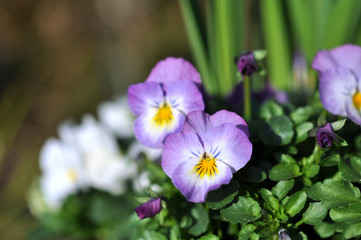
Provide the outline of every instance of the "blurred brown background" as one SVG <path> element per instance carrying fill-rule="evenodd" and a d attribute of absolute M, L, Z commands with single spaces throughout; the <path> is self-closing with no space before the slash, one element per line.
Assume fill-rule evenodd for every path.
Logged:
<path fill-rule="evenodd" d="M 114 95 L 125 94 L 128 84 L 143 81 L 156 62 L 168 56 L 180 56 L 190 60 L 189 50 L 177 1 L 154 0 L 1 0 L 0 5 L 0 176 L 0 239 L 24 239 L 27 232 L 33 228 L 36 221 L 30 214 L 26 206 L 26 192 L 31 183 L 39 175 L 38 155 L 42 145 L 48 137 L 56 135 L 57 124 L 68 118 L 79 119 L 84 113 L 95 113 L 98 104 L 105 100 L 111 100 Z"/>

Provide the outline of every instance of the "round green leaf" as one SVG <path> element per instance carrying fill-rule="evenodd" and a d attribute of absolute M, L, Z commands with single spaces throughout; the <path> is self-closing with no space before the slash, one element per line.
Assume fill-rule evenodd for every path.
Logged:
<path fill-rule="evenodd" d="M 272 145 L 286 145 L 290 143 L 292 139 L 294 134 L 292 121 L 287 117 L 285 116 L 274 116 L 272 117 L 266 122 L 268 123 L 263 124 L 260 134 L 262 140 L 265 144 Z"/>
<path fill-rule="evenodd" d="M 208 206 L 212 209 L 217 210 L 222 208 L 228 204 L 228 203 L 232 202 L 234 198 L 238 193 L 239 185 L 237 181 L 231 181 L 231 183 L 227 185 L 224 185 L 220 188 L 216 190 L 209 192 L 207 198 L 206 202 Z"/>
<path fill-rule="evenodd" d="M 295 180 L 293 179 L 286 181 L 281 181 L 276 184 L 277 185 L 273 187 L 271 191 L 272 191 L 273 195 L 277 196 L 280 200 L 284 198 L 291 189 L 293 188 Z"/>
<path fill-rule="evenodd" d="M 308 197 L 312 199 L 317 201 L 321 201 L 322 206 L 328 209 L 338 207 L 346 206 L 351 203 L 360 201 L 360 190 L 352 185 L 351 183 L 345 181 L 341 181 L 333 179 L 326 179 L 323 183 L 319 182 L 313 185 L 307 192 Z"/>
<path fill-rule="evenodd" d="M 246 197 L 239 197 L 238 201 L 234 203 L 228 207 L 221 210 L 221 216 L 225 219 L 233 223 L 245 223 L 252 222 L 256 220 L 261 217 L 260 209 L 261 211 L 261 209 L 257 201 L 249 197 L 245 198 Z"/>
<path fill-rule="evenodd" d="M 274 166 L 271 170 L 269 174 L 269 178 L 274 181 L 286 180 L 297 177 L 301 175 L 300 171 L 300 167 L 296 164 L 288 163 L 290 164 L 278 164 Z"/>

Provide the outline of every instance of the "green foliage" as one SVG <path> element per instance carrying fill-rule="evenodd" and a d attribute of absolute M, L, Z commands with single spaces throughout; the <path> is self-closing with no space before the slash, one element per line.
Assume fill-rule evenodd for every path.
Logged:
<path fill-rule="evenodd" d="M 301 211 L 306 203 L 307 197 L 306 193 L 303 191 L 299 191 L 292 195 L 291 195 L 285 205 L 285 207 L 286 213 L 293 217 Z"/>
<path fill-rule="evenodd" d="M 237 202 L 232 203 L 229 207 L 223 208 L 221 211 L 221 216 L 228 221 L 229 221 L 233 223 L 245 223 L 252 222 L 260 218 L 261 216 L 261 209 L 257 201 L 249 197 L 245 198 L 246 197 L 239 197 Z"/>
<path fill-rule="evenodd" d="M 360 190 L 352 185 L 351 183 L 345 181 L 341 181 L 333 179 L 326 179 L 323 183 L 319 182 L 313 185 L 307 192 L 307 196 L 314 200 L 321 201 L 322 206 L 328 209 L 338 207 L 344 207 L 351 203 L 360 201 Z"/>
<path fill-rule="evenodd" d="M 293 178 L 295 178 L 301 175 L 300 169 L 299 165 L 298 165 L 294 163 L 281 163 L 283 164 L 278 164 L 273 167 L 269 174 L 269 178 L 274 181 L 287 180 Z"/>
<path fill-rule="evenodd" d="M 292 180 L 284 181 L 279 181 L 272 189 L 272 193 L 280 199 L 280 200 L 284 198 L 291 189 L 293 188 L 295 181 L 294 179 L 290 179 Z"/>
<path fill-rule="evenodd" d="M 320 202 L 316 202 L 314 203 L 310 203 L 308 208 L 307 209 L 304 213 L 302 218 L 303 222 L 307 224 L 314 225 L 319 223 L 324 219 L 327 214 L 327 210 L 326 208 L 322 206 Z"/>
<path fill-rule="evenodd" d="M 360 182 L 361 178 L 361 158 L 355 157 L 353 155 L 353 157 L 340 160 L 338 165 L 339 169 L 339 170 L 342 174 L 342 177 L 346 180 L 352 182 Z"/>
<path fill-rule="evenodd" d="M 195 207 L 191 209 L 191 214 L 194 218 L 195 220 L 195 224 L 191 227 L 190 227 L 188 231 L 191 235 L 198 236 L 205 232 L 207 229 L 209 221 L 208 214 L 208 213 L 202 204 L 196 204 L 196 206 Z"/>
<path fill-rule="evenodd" d="M 290 143 L 293 137 L 294 133 L 292 121 L 286 116 L 272 116 L 263 126 L 260 134 L 263 142 L 268 145 L 286 145 Z"/>
<path fill-rule="evenodd" d="M 210 208 L 215 210 L 220 209 L 227 205 L 229 203 L 233 201 L 234 197 L 238 194 L 239 184 L 235 181 L 231 181 L 231 183 L 227 185 L 225 185 L 218 189 L 214 191 L 209 192 L 207 198 L 206 202 L 207 204 Z"/>

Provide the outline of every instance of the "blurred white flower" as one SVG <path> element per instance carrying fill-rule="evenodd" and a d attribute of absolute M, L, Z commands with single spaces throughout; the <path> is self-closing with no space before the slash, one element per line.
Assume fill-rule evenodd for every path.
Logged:
<path fill-rule="evenodd" d="M 159 185 L 155 184 L 151 184 L 151 182 L 149 178 L 149 173 L 148 171 L 144 171 L 136 178 L 134 179 L 133 183 L 133 187 L 134 191 L 141 194 L 141 193 L 145 193 L 148 189 L 149 188 L 153 189 L 151 190 L 157 193 L 161 192 L 161 188 Z"/>
<path fill-rule="evenodd" d="M 54 138 L 51 138 L 46 141 L 41 151 L 40 158 L 40 166 L 43 172 L 40 182 L 40 187 L 44 197 L 45 202 L 51 207 L 56 209 L 60 207 L 62 203 L 67 196 L 76 192 L 80 189 L 85 189 L 87 186 L 87 179 L 82 164 L 81 156 L 75 148 L 61 141 Z"/>
<path fill-rule="evenodd" d="M 131 137 L 134 135 L 133 130 L 133 125 L 135 120 L 135 116 L 131 111 L 128 105 L 126 96 L 117 98 L 115 101 L 110 102 L 106 102 L 99 105 L 98 112 L 100 121 L 111 131 L 115 133 L 118 137 L 123 138 Z"/>
<path fill-rule="evenodd" d="M 145 154 L 150 160 L 155 161 L 160 160 L 160 158 L 162 154 L 162 149 L 158 149 L 150 148 L 144 145 L 137 141 L 134 141 L 129 148 L 128 152 L 128 156 L 132 159 L 136 159 L 135 160 L 139 158 L 141 154 Z"/>
<path fill-rule="evenodd" d="M 97 122 L 94 118 L 88 115 L 83 118 L 83 123 L 75 130 L 75 136 L 77 144 L 82 153 L 84 160 L 84 165 L 89 178 L 90 185 L 98 189 L 107 191 L 113 194 L 121 194 L 126 190 L 125 186 L 126 180 L 132 178 L 136 175 L 137 169 L 135 163 L 130 161 L 124 156 L 120 154 L 115 137 L 102 125 Z"/>

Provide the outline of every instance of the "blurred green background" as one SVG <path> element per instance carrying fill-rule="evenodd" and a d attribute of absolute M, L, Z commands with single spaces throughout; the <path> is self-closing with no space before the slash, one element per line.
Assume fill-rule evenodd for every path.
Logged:
<path fill-rule="evenodd" d="M 99 102 L 106 100 L 111 100 L 113 96 L 126 93 L 127 86 L 131 83 L 144 81 L 150 70 L 157 61 L 171 55 L 190 58 L 185 32 L 177 1 L 155 0 L 61 0 L 2 0 L 0 4 L 0 186 L 0 239 L 24 239 L 27 232 L 36 224 L 26 207 L 26 190 L 39 173 L 38 155 L 42 145 L 48 137 L 56 135 L 57 125 L 65 119 L 72 118 L 77 120 L 87 112 L 95 113 Z"/>
<path fill-rule="evenodd" d="M 57 124 L 68 118 L 78 119 L 87 112 L 95 113 L 99 103 L 120 94 L 125 94 L 128 84 L 144 81 L 152 67 L 160 60 L 168 56 L 183 57 L 194 62 L 201 73 L 207 89 L 213 94 L 224 96 L 233 87 L 236 81 L 230 71 L 237 71 L 232 58 L 247 49 L 268 49 L 268 55 L 265 63 L 270 81 L 278 88 L 296 92 L 313 92 L 316 88 L 315 72 L 310 69 L 310 64 L 317 51 L 324 48 L 330 48 L 347 43 L 361 44 L 361 1 L 357 0 L 211 0 L 198 1 L 182 0 L 177 1 L 153 0 L 1 0 L 0 5 L 0 216 L 0 227 L 1 239 L 23 239 L 28 231 L 34 227 L 36 220 L 32 218 L 26 206 L 26 190 L 39 173 L 38 155 L 42 145 L 48 137 L 56 135 Z"/>

